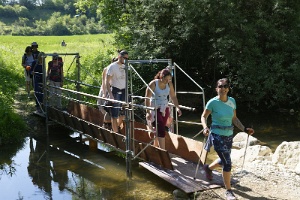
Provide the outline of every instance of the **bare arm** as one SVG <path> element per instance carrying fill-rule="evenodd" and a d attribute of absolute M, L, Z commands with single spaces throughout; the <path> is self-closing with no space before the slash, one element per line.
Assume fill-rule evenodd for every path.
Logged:
<path fill-rule="evenodd" d="M 22 66 L 25 67 L 26 67 L 25 63 L 25 59 L 23 55 L 22 60 Z"/>
<path fill-rule="evenodd" d="M 209 134 L 210 130 L 207 125 L 207 119 L 208 117 L 211 113 L 211 111 L 207 109 L 205 109 L 202 114 L 201 117 L 201 121 L 204 131 L 203 129 L 203 134 L 206 136 Z"/>
<path fill-rule="evenodd" d="M 145 106 L 149 107 L 151 106 L 150 99 L 153 93 L 152 94 L 152 90 L 154 93 L 155 87 L 155 82 L 153 81 L 152 80 L 149 84 L 150 90 L 147 86 L 146 90 L 145 97 L 147 97 L 145 100 Z M 150 113 L 150 110 L 147 110 L 147 113 Z"/>
<path fill-rule="evenodd" d="M 238 118 L 236 114 L 236 110 L 234 110 L 234 115 L 232 121 L 233 124 L 242 131 L 247 133 L 251 135 L 255 132 L 254 131 L 252 128 L 248 128 L 243 125 Z"/>
<path fill-rule="evenodd" d="M 48 63 L 47 76 L 45 77 L 49 78 L 50 69 L 50 65 L 52 64 Z"/>
<path fill-rule="evenodd" d="M 110 99 L 114 99 L 112 92 L 110 88 L 110 83 L 109 85 L 111 78 L 112 80 L 112 76 L 111 76 L 107 74 L 106 77 L 105 86 L 106 84 L 106 92 L 107 90 L 110 98 Z"/>
<path fill-rule="evenodd" d="M 173 103 L 175 106 L 179 116 L 183 115 L 182 114 L 182 113 L 179 107 L 178 100 L 176 96 L 175 89 L 174 91 L 173 83 L 171 82 L 169 83 L 170 91 L 170 98 L 171 98 Z"/>
<path fill-rule="evenodd" d="M 106 66 L 103 70 L 102 75 L 102 83 L 101 88 L 103 92 L 104 98 L 105 96 L 107 91 L 106 80 L 107 67 Z"/>
<path fill-rule="evenodd" d="M 150 107 L 151 105 L 150 99 L 155 89 L 155 82 L 154 80 L 149 83 L 149 87 L 146 88 L 146 90 L 145 97 L 148 97 L 146 98 L 145 99 L 145 106 Z M 151 114 L 151 110 L 147 109 L 146 112 L 146 120 L 151 121 L 152 117 Z M 150 90 L 149 88 L 150 86 Z"/>

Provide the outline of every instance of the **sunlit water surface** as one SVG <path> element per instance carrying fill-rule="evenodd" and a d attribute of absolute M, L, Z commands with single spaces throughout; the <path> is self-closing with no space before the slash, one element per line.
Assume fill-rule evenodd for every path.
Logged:
<path fill-rule="evenodd" d="M 68 133 L 56 129 L 50 130 L 49 139 L 45 134 L 41 139 L 27 138 L 23 148 L 15 153 L 15 148 L 3 147 L 0 148 L 0 185 L 0 199 L 6 200 L 27 199 L 108 199 L 173 199 L 172 193 L 176 188 L 169 183 L 165 181 L 143 168 L 138 167 L 138 161 L 132 161 L 132 179 L 129 180 L 126 175 L 126 163 L 124 157 L 116 156 L 116 152 L 109 152 L 109 148 L 99 144 L 98 148 L 104 150 L 91 151 L 86 143 L 80 142 L 79 135 L 75 133 Z M 298 116 L 285 113 L 276 113 L 260 115 L 241 113 L 239 117 L 243 123 L 254 128 L 256 132 L 254 136 L 266 144 L 274 151 L 279 144 L 283 141 L 300 141 L 300 136 L 299 131 L 300 126 Z M 197 135 L 201 128 L 188 125 L 180 130 L 185 136 L 192 137 L 196 135 L 195 139 L 202 141 L 204 136 Z M 6 154 L 11 154 L 16 155 L 11 158 L 7 159 Z M 186 115 L 186 118 L 195 118 L 195 116 Z M 214 158 L 213 151 L 208 159 Z"/>

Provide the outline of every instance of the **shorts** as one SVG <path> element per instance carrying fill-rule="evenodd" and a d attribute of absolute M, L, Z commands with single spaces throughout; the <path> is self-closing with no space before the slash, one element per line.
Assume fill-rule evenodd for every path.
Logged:
<path fill-rule="evenodd" d="M 32 76 L 31 76 L 29 71 L 25 70 L 24 69 L 25 81 L 31 81 L 32 80 Z"/>
<path fill-rule="evenodd" d="M 119 89 L 115 87 L 112 87 L 112 93 L 114 97 L 114 100 L 123 101 L 125 101 L 125 89 Z M 120 114 L 121 115 L 124 115 L 124 113 L 121 109 L 122 105 L 121 103 L 113 103 L 115 102 L 112 103 L 111 116 L 113 118 L 118 118 Z"/>
<path fill-rule="evenodd" d="M 229 136 L 224 136 L 212 133 L 211 134 L 213 138 L 213 144 L 215 151 L 222 152 L 230 152 L 232 147 L 233 139 L 233 135 Z"/>
<path fill-rule="evenodd" d="M 157 109 L 157 127 L 158 131 L 157 132 L 157 136 L 160 137 L 164 138 L 166 133 L 168 130 L 167 123 L 167 119 L 168 121 L 170 114 L 170 110 L 168 106 L 165 110 L 165 115 L 163 116 L 161 111 L 160 113 L 160 108 Z M 155 128 L 155 122 L 154 122 L 152 124 Z M 155 117 L 154 115 L 153 117 Z"/>

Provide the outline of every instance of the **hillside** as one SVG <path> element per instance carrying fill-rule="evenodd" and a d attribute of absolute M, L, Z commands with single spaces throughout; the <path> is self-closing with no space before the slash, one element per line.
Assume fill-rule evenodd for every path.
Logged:
<path fill-rule="evenodd" d="M 60 5 L 27 7 L 16 4 L 14 5 L 10 5 L 0 6 L 0 35 L 20 35 L 24 36 L 37 35 L 74 35 L 93 34 L 106 33 L 108 32 L 97 16 L 89 13 L 88 12 L 84 14 L 82 13 L 78 14 L 75 7 L 69 3 L 68 4 Z"/>

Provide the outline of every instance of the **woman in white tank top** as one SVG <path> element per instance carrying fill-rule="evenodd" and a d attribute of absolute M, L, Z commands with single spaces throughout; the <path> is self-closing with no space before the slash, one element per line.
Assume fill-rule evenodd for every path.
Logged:
<path fill-rule="evenodd" d="M 168 69 L 164 69 L 159 72 L 149 84 L 146 90 L 146 95 L 145 105 L 148 107 L 155 107 L 157 110 L 157 136 L 155 142 L 154 140 L 154 145 L 159 147 L 165 149 L 165 133 L 167 121 L 170 114 L 170 109 L 168 106 L 169 99 L 167 98 L 170 97 L 177 110 L 179 116 L 181 116 L 181 112 L 176 95 L 172 82 L 172 77 L 171 73 Z M 155 111 L 147 110 L 146 117 L 149 126 L 153 126 L 149 128 L 155 127 Z"/>

